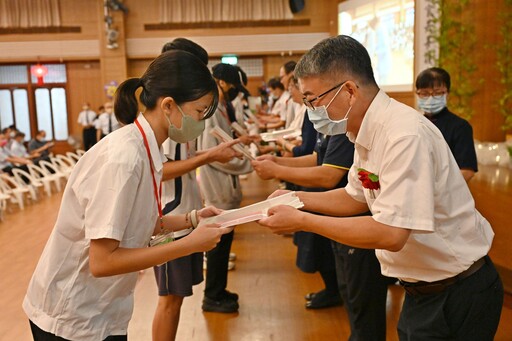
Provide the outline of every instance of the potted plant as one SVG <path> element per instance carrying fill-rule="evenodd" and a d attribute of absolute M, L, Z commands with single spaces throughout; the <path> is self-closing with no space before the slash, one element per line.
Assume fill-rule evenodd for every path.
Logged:
<path fill-rule="evenodd" d="M 427 0 L 427 38 L 425 60 L 428 64 L 439 66 L 447 70 L 451 75 L 453 87 L 450 93 L 450 103 L 455 113 L 468 120 L 473 116 L 474 112 L 470 102 L 476 92 L 473 74 L 477 69 L 473 53 L 476 43 L 473 15 L 469 6 L 470 0 Z"/>
<path fill-rule="evenodd" d="M 501 128 L 507 131 L 512 130 L 512 37 L 510 33 L 512 30 L 512 0 L 504 0 L 504 5 L 499 15 L 499 20 L 501 21 L 500 30 L 500 43 L 496 46 L 497 68 L 500 74 L 500 81 L 502 88 L 498 102 L 499 111 L 504 117 L 504 122 Z M 509 147 L 509 155 L 511 152 L 510 145 Z"/>

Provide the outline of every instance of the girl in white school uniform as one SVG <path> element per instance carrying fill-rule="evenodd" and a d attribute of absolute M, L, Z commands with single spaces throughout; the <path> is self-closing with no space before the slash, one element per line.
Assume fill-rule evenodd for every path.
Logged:
<path fill-rule="evenodd" d="M 110 134 L 85 154 L 75 167 L 66 187 L 57 221 L 33 275 L 23 305 L 30 322 L 34 340 L 127 340 L 127 330 L 133 307 L 133 295 L 138 271 L 196 252 L 208 251 L 216 245 L 222 235 L 230 230 L 211 225 L 197 225 L 200 219 L 220 212 L 213 207 L 180 215 L 162 217 L 160 202 L 163 153 L 160 145 L 169 137 L 174 140 L 193 140 L 204 130 L 204 119 L 214 114 L 218 101 L 217 85 L 206 66 L 196 57 L 184 51 L 173 51 L 162 54 L 153 61 L 142 77 L 129 79 L 120 85 L 116 95 L 115 112 L 118 120 L 126 126 Z M 186 229 L 192 226 L 197 228 L 185 238 L 149 248 L 147 246 L 152 236 L 162 231 Z M 140 99 L 146 110 L 139 115 L 135 90 L 142 88 Z"/>

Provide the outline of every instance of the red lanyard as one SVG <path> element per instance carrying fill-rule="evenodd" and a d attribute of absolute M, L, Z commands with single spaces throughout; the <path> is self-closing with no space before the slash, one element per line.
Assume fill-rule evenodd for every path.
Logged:
<path fill-rule="evenodd" d="M 154 191 L 155 196 L 157 205 L 161 231 L 163 231 L 164 227 L 163 222 L 163 216 L 161 202 L 162 185 L 162 181 L 160 181 L 159 191 L 157 188 L 156 179 L 155 177 L 153 166 L 151 154 L 148 142 L 145 134 L 138 120 L 135 120 L 135 124 L 136 124 L 143 138 L 144 143 L 148 157 L 153 181 Z"/>

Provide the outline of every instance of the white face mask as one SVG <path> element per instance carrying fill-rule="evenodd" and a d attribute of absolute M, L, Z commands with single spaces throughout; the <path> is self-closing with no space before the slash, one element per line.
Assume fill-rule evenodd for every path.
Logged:
<path fill-rule="evenodd" d="M 418 107 L 423 111 L 427 113 L 433 114 L 437 114 L 442 111 L 445 106 L 446 108 L 447 102 L 447 95 L 445 94 L 441 96 L 432 96 L 425 98 L 418 98 Z"/>
<path fill-rule="evenodd" d="M 350 113 L 352 106 L 350 106 L 346 114 L 343 119 L 337 121 L 330 119 L 327 110 L 330 105 L 342 89 L 344 85 L 338 89 L 335 95 L 327 105 L 317 107 L 313 110 L 307 109 L 308 116 L 311 122 L 313 123 L 315 130 L 325 135 L 338 135 L 347 133 L 347 128 L 348 114 Z"/>

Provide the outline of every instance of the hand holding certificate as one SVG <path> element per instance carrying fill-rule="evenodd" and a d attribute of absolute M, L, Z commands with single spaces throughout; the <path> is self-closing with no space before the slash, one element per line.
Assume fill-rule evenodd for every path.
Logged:
<path fill-rule="evenodd" d="M 229 142 L 234 140 L 231 136 L 226 133 L 225 131 L 218 127 L 214 127 L 211 132 L 211 134 L 221 141 L 225 142 Z M 236 144 L 231 147 L 235 150 L 235 151 L 240 153 L 251 160 L 254 160 L 254 158 L 248 150 L 241 144 Z"/>
<path fill-rule="evenodd" d="M 299 208 L 303 207 L 303 204 L 295 194 L 295 192 L 288 192 L 288 193 L 262 201 L 239 209 L 229 210 L 225 211 L 219 215 L 201 220 L 201 224 L 214 224 L 212 223 L 220 224 L 220 227 L 228 227 L 262 219 L 267 217 L 267 213 L 270 208 L 280 205 L 287 205 L 295 208 Z"/>
<path fill-rule="evenodd" d="M 299 129 L 284 129 L 282 130 L 277 130 L 272 132 L 259 134 L 261 137 L 263 141 L 269 142 L 271 141 L 275 141 L 279 138 L 288 139 L 300 136 L 301 134 L 301 130 Z"/>

